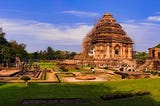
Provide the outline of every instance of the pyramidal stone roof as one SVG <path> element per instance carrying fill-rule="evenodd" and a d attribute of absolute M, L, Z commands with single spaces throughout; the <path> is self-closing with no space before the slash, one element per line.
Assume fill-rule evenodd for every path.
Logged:
<path fill-rule="evenodd" d="M 100 42 L 107 43 L 113 42 L 120 43 L 126 43 L 133 44 L 133 40 L 132 42 L 131 38 L 128 37 L 125 32 L 122 28 L 120 24 L 119 25 L 111 14 L 104 14 L 103 16 L 93 28 L 90 33 L 89 32 L 84 40 L 86 43 L 89 42 L 93 44 L 94 43 Z M 89 39 L 91 40 L 86 40 Z"/>

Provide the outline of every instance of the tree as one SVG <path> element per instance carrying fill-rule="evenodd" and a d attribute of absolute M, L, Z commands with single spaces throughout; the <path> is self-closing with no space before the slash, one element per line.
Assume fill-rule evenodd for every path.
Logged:
<path fill-rule="evenodd" d="M 77 56 L 77 53 L 75 52 L 71 52 L 69 55 L 69 59 L 73 59 L 76 54 Z"/>
<path fill-rule="evenodd" d="M 12 61 L 10 60 L 14 60 L 14 55 L 15 55 L 13 51 L 12 51 L 10 47 L 9 49 L 9 47 L 4 45 L 0 45 L 0 62 L 5 64 L 4 65 L 6 68 L 6 64 L 10 64 L 8 63 Z"/>
<path fill-rule="evenodd" d="M 11 48 L 12 48 L 12 52 L 13 50 L 17 57 L 18 57 L 23 61 L 27 61 L 29 57 L 27 51 L 25 50 L 26 46 L 24 43 L 19 44 L 15 41 L 13 41 L 9 42 L 10 49 Z"/>
<path fill-rule="evenodd" d="M 8 42 L 4 36 L 6 34 L 2 32 L 0 32 L 0 45 L 4 45 L 8 44 Z"/>
<path fill-rule="evenodd" d="M 28 76 L 23 76 L 22 75 L 21 80 L 25 81 L 26 87 L 28 87 L 28 82 L 31 78 Z"/>
<path fill-rule="evenodd" d="M 134 53 L 133 58 L 136 59 L 143 60 L 147 59 L 148 55 L 148 53 L 144 52 L 139 52 L 135 54 Z"/>
<path fill-rule="evenodd" d="M 53 59 L 53 55 L 54 49 L 53 51 L 52 47 L 49 46 L 47 49 L 47 60 L 52 60 Z"/>

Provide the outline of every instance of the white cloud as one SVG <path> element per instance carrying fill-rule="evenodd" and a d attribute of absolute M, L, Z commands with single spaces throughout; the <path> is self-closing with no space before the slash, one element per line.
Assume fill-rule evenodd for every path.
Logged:
<path fill-rule="evenodd" d="M 159 43 L 160 43 L 160 39 L 159 41 L 160 37 L 159 36 L 160 32 L 159 27 L 160 29 L 160 24 L 150 23 L 148 22 L 144 23 L 138 22 L 140 23 L 135 23 L 131 22 L 133 23 L 124 23 L 120 24 L 124 27 L 123 28 L 130 37 L 134 40 L 135 44 L 135 46 L 134 46 L 136 50 L 141 51 L 148 51 L 148 48 L 152 47 Z"/>
<path fill-rule="evenodd" d="M 67 11 L 62 11 L 61 13 L 65 14 L 69 14 L 74 15 L 80 17 L 98 17 L 100 15 L 98 13 L 92 12 L 79 11 L 73 10 L 69 10 Z"/>
<path fill-rule="evenodd" d="M 151 21 L 160 21 L 160 16 L 149 16 L 147 19 Z"/>
<path fill-rule="evenodd" d="M 93 26 L 88 25 L 84 23 L 80 23 L 73 25 L 75 26 L 63 25 L 58 25 L 47 23 L 40 22 L 32 20 L 22 20 L 16 19 L 18 20 L 12 19 L 8 19 L 0 18 L 0 24 L 3 28 L 6 33 L 6 35 L 7 39 L 11 40 L 15 40 L 19 42 L 19 43 L 23 43 L 27 44 L 27 50 L 32 51 L 40 50 L 42 49 L 46 49 L 48 45 L 49 46 L 53 46 L 54 49 L 60 49 L 62 48 L 68 50 L 73 50 L 80 51 L 82 40 L 91 29 Z M 130 21 L 120 24 L 124 27 L 123 28 L 132 39 L 134 40 L 135 44 L 135 49 L 139 51 L 147 51 L 148 48 L 151 47 L 155 46 L 156 44 L 160 43 L 160 38 L 159 36 L 160 32 L 159 27 L 160 29 L 160 24 L 158 23 L 153 22 L 149 20 L 145 20 L 139 21 L 133 20 L 135 21 Z"/>
<path fill-rule="evenodd" d="M 43 49 L 47 46 L 58 45 L 63 45 L 65 46 L 70 45 L 70 47 L 72 47 L 74 45 L 79 45 L 79 49 L 82 40 L 92 27 L 92 26 L 87 25 L 83 24 L 79 24 L 73 27 L 72 26 L 56 25 L 48 23 L 44 23 L 36 21 L 30 20 L 20 20 L 6 19 L 0 18 L 0 24 L 3 28 L 6 33 L 6 37 L 10 40 L 16 40 L 21 43 L 23 42 L 27 44 L 27 49 L 30 51 L 34 51 L 38 50 Z M 71 49 L 73 48 L 69 48 Z"/>

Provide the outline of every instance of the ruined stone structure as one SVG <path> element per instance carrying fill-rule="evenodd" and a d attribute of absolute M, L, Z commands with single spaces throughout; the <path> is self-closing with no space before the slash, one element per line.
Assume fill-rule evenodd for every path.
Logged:
<path fill-rule="evenodd" d="M 147 68 L 150 70 L 160 70 L 160 44 L 158 44 L 158 45 L 152 48 L 149 48 L 148 51 L 149 54 L 148 57 L 150 60 L 151 61 Z"/>
<path fill-rule="evenodd" d="M 148 50 L 150 60 L 151 59 L 160 59 L 160 44 L 152 48 L 149 48 Z"/>
<path fill-rule="evenodd" d="M 89 58 L 101 60 L 108 59 L 132 59 L 132 49 L 133 41 L 127 36 L 125 32 L 122 28 L 120 24 L 118 24 L 111 14 L 105 14 L 98 22 L 93 28 L 87 35 L 84 39 L 83 42 L 83 50 L 81 58 L 82 57 L 86 59 Z"/>
<path fill-rule="evenodd" d="M 148 59 L 145 60 L 144 64 L 142 64 L 142 65 L 138 67 L 137 71 L 149 70 L 153 70 L 151 71 L 156 70 L 156 71 L 159 70 L 160 72 L 160 44 L 158 44 L 158 45 L 152 48 L 149 48 L 148 51 Z"/>
<path fill-rule="evenodd" d="M 134 43 L 131 39 L 125 32 L 122 28 L 120 24 L 118 24 L 111 14 L 104 14 L 102 18 L 96 23 L 92 29 L 86 36 L 83 41 L 83 50 L 81 54 L 76 56 L 73 60 L 65 60 L 64 63 L 68 63 L 69 64 L 73 63 L 74 64 L 83 66 L 84 65 L 93 66 L 97 67 L 102 68 L 108 67 L 117 69 L 122 67 L 127 71 L 132 70 L 136 71 L 153 70 L 160 70 L 160 44 L 154 47 L 149 49 L 149 58 L 147 59 L 141 64 L 138 63 L 138 60 L 132 58 L 133 51 L 133 47 L 132 47 Z"/>

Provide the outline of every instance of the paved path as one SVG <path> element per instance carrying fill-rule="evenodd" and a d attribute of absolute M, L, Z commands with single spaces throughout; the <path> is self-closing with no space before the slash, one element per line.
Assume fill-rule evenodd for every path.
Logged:
<path fill-rule="evenodd" d="M 46 80 L 50 81 L 54 81 L 55 80 L 54 75 L 55 77 L 55 73 L 53 72 L 49 73 L 48 74 L 48 79 Z"/>
<path fill-rule="evenodd" d="M 15 70 L 17 69 L 13 70 L 4 70 L 0 71 L 0 76 L 9 76 L 20 71 L 21 70 Z"/>
<path fill-rule="evenodd" d="M 74 78 L 76 77 L 63 77 L 64 81 L 69 82 L 87 82 L 85 81 L 89 82 L 87 81 L 91 82 L 102 81 L 108 81 L 104 79 L 96 76 L 96 79 L 94 80 L 78 80 Z"/>

